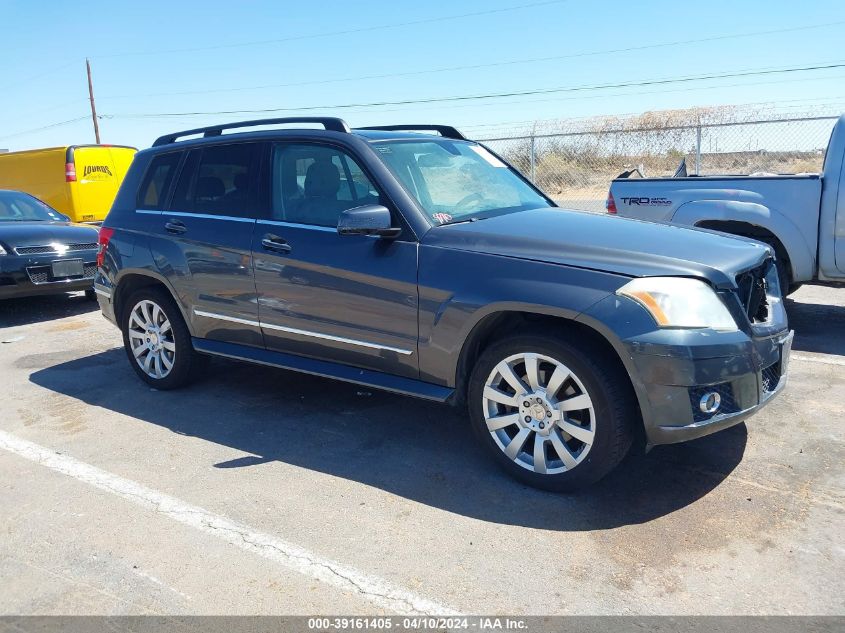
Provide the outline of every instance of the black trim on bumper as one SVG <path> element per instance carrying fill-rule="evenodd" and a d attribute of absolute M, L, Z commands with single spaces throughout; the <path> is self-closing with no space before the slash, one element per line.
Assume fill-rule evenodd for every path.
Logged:
<path fill-rule="evenodd" d="M 697 357 L 694 350 L 673 346 L 662 353 L 653 345 L 647 354 L 630 349 L 632 358 L 644 383 L 652 412 L 651 419 L 644 422 L 649 445 L 674 443 L 695 439 L 740 423 L 766 405 L 785 388 L 788 376 L 788 357 L 794 332 L 789 331 L 761 339 L 749 339 L 743 344 L 730 343 L 725 349 L 733 350 L 732 354 L 705 358 Z M 691 395 L 695 395 L 708 386 L 719 392 L 731 392 L 731 401 L 713 416 L 701 416 Z M 776 386 L 772 386 L 772 368 L 783 368 Z"/>

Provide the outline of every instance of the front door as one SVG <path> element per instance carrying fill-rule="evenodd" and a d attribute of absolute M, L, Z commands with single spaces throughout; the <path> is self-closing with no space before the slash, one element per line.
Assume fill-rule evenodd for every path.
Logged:
<path fill-rule="evenodd" d="M 259 314 L 267 349 L 332 361 L 414 378 L 418 376 L 417 349 L 417 243 L 407 239 L 387 240 L 369 236 L 340 236 L 335 229 L 341 211 L 358 206 L 387 202 L 351 155 L 333 146 L 302 143 L 277 143 L 271 150 L 271 219 L 258 220 L 252 241 Z"/>

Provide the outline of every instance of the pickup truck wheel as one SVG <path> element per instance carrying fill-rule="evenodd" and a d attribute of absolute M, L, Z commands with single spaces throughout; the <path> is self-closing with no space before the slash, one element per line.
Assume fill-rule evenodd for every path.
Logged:
<path fill-rule="evenodd" d="M 471 376 L 468 397 L 469 412 L 474 431 L 499 464 L 514 477 L 532 486 L 556 491 L 571 490 L 597 481 L 611 470 L 623 459 L 632 442 L 634 423 L 639 419 L 637 404 L 628 385 L 628 380 L 613 363 L 603 362 L 604 358 L 583 348 L 551 336 L 517 335 L 495 343 L 481 355 Z"/>
<path fill-rule="evenodd" d="M 200 364 L 199 355 L 193 350 L 190 334 L 180 312 L 170 296 L 164 291 L 157 288 L 144 288 L 133 294 L 126 303 L 127 308 L 124 312 L 121 325 L 125 350 L 133 369 L 141 379 L 157 389 L 166 390 L 180 387 L 191 381 Z"/>

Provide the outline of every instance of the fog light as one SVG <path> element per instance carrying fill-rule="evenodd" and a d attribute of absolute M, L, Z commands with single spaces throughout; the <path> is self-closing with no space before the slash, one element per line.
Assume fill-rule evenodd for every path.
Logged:
<path fill-rule="evenodd" d="M 719 393 L 715 392 L 704 393 L 699 402 L 699 409 L 706 414 L 713 414 L 718 411 L 721 404 L 721 397 Z"/>

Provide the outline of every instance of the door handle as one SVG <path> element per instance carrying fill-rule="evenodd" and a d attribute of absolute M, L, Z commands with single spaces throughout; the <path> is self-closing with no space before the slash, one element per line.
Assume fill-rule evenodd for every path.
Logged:
<path fill-rule="evenodd" d="M 287 241 L 280 237 L 272 234 L 266 234 L 261 241 L 262 246 L 266 250 L 282 253 L 291 253 L 292 247 L 287 242 Z"/>
<path fill-rule="evenodd" d="M 176 220 L 170 220 L 164 224 L 165 230 L 170 233 L 177 234 L 181 234 L 186 232 L 187 228 L 183 222 Z"/>

